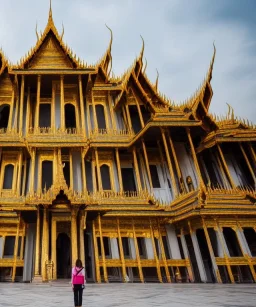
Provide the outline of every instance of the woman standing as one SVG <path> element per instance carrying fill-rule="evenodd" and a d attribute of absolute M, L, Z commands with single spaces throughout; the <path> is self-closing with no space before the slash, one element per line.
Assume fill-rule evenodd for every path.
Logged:
<path fill-rule="evenodd" d="M 82 305 L 82 300 L 83 290 L 86 282 L 85 277 L 85 271 L 83 265 L 82 267 L 82 262 L 79 258 L 78 260 L 77 258 L 75 267 L 73 267 L 72 272 L 72 279 L 71 281 L 74 294 L 74 301 L 75 307 L 81 307 Z"/>

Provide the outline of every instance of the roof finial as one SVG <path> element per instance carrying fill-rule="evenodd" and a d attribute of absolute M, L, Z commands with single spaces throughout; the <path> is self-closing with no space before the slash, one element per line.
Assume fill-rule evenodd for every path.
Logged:
<path fill-rule="evenodd" d="M 143 37 L 140 35 L 142 40 L 142 50 L 141 48 L 140 56 L 141 60 L 142 60 L 144 52 L 144 49 L 145 45 Z"/>
<path fill-rule="evenodd" d="M 113 33 L 111 29 L 111 28 L 108 27 L 106 23 L 105 25 L 109 31 L 110 31 L 111 35 L 109 46 L 109 50 L 111 51 L 112 44 L 113 40 Z"/>
<path fill-rule="evenodd" d="M 36 27 L 35 31 L 36 31 L 37 40 L 39 40 L 39 36 L 37 28 L 37 24 L 36 22 Z"/>
<path fill-rule="evenodd" d="M 147 59 L 145 57 L 145 64 L 143 72 L 143 74 L 145 74 L 147 66 Z"/>
<path fill-rule="evenodd" d="M 155 83 L 155 87 L 157 91 L 158 89 L 158 85 L 159 73 L 157 69 L 156 70 L 157 74 L 156 82 Z"/>
<path fill-rule="evenodd" d="M 109 79 L 112 68 L 112 56 L 111 51 L 113 39 L 113 33 L 111 29 L 111 28 L 108 27 L 106 23 L 105 25 L 110 32 L 111 36 L 108 49 L 107 52 L 108 56 L 109 54 L 110 60 L 110 65 L 107 69 L 107 79 Z"/>
<path fill-rule="evenodd" d="M 62 22 L 62 28 L 61 41 L 63 39 L 64 33 L 64 26 Z"/>
<path fill-rule="evenodd" d="M 49 13 L 49 19 L 52 19 L 52 1 L 50 0 L 50 4 Z"/>

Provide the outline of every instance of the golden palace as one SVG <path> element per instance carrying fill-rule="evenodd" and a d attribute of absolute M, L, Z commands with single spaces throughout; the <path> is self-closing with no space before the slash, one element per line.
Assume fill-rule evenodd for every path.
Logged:
<path fill-rule="evenodd" d="M 55 27 L 50 8 L 47 26 L 41 35 L 37 34 L 37 43 L 17 65 L 10 64 L 1 51 L 0 56 L 0 281 L 48 281 L 70 277 L 72 266 L 77 258 L 81 258 L 86 267 L 87 280 L 94 282 L 209 282 L 228 283 L 256 281 L 256 128 L 247 121 L 237 120 L 230 105 L 228 115 L 220 119 L 210 114 L 209 109 L 212 96 L 211 80 L 215 54 L 215 48 L 206 77 L 197 92 L 183 104 L 177 105 L 158 92 L 158 79 L 153 85 L 145 73 L 146 66 L 143 62 L 144 42 L 140 54 L 129 69 L 120 77 L 111 76 L 112 57 L 111 53 L 112 37 L 104 55 L 96 65 L 89 65 L 79 59 L 63 41 L 63 33 L 59 33 Z"/>

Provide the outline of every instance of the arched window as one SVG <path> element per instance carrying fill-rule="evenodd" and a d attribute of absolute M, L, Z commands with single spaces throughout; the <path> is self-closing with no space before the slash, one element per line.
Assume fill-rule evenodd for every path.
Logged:
<path fill-rule="evenodd" d="M 53 183 L 53 162 L 51 161 L 43 161 L 42 164 L 42 189 L 43 191 L 45 187 L 47 191 L 50 188 Z"/>
<path fill-rule="evenodd" d="M 1 105 L 0 108 L 0 129 L 5 128 L 9 127 L 8 126 L 9 116 L 10 110 L 10 106 L 8 105 Z"/>
<path fill-rule="evenodd" d="M 76 128 L 76 120 L 75 109 L 74 105 L 70 104 L 66 104 L 65 107 L 65 127 L 68 128 Z"/>
<path fill-rule="evenodd" d="M 51 125 L 51 104 L 40 104 L 39 111 L 39 127 L 50 127 Z"/>
<path fill-rule="evenodd" d="M 6 165 L 5 167 L 4 180 L 3 185 L 3 189 L 12 189 L 13 176 L 14 172 L 14 165 L 10 164 Z"/>
<path fill-rule="evenodd" d="M 106 129 L 106 122 L 105 117 L 104 106 L 100 104 L 99 104 L 95 106 L 96 112 L 97 117 L 98 129 Z"/>
<path fill-rule="evenodd" d="M 100 168 L 102 182 L 102 186 L 103 190 L 111 190 L 111 186 L 110 175 L 109 166 L 105 164 L 103 164 Z"/>

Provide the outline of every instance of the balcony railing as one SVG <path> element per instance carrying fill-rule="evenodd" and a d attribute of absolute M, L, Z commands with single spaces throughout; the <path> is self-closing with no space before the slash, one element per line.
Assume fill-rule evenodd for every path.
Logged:
<path fill-rule="evenodd" d="M 118 140 L 128 141 L 134 136 L 134 132 L 130 130 L 120 129 L 110 129 L 106 128 L 108 129 L 94 129 L 90 131 L 90 138 L 103 141 L 106 140 L 106 141 L 111 140 L 117 139 Z"/>
<path fill-rule="evenodd" d="M 28 134 L 37 135 L 61 135 L 65 134 L 68 135 L 75 134 L 79 134 L 78 129 L 76 128 L 60 128 L 42 127 L 30 127 L 28 131 Z"/>

